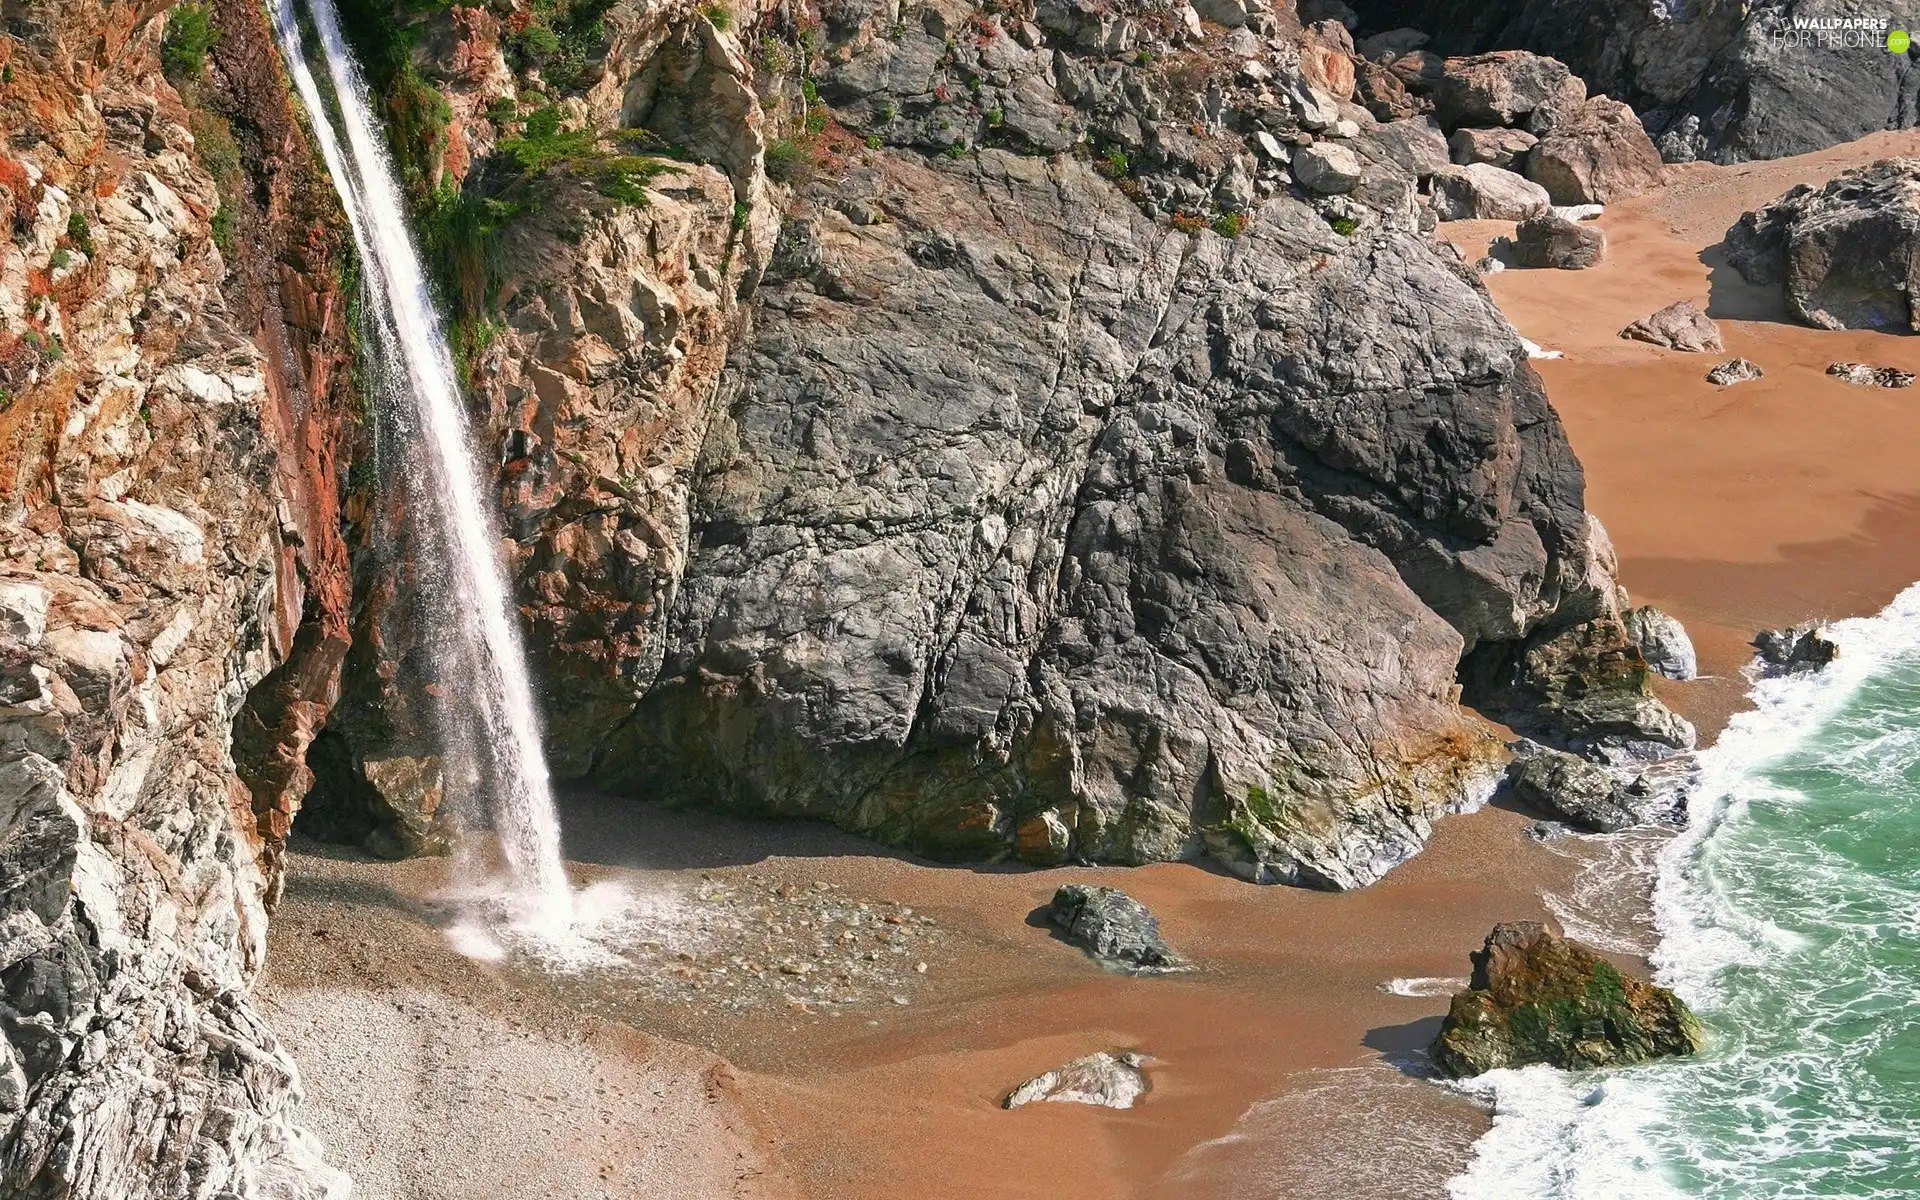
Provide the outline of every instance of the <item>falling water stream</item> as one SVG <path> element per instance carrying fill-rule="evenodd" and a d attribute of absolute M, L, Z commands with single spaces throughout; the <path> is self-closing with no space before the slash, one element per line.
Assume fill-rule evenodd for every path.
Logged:
<path fill-rule="evenodd" d="M 463 815 L 491 820 L 511 879 L 507 916 L 522 929 L 559 936 L 572 922 L 572 903 L 531 684 L 498 553 L 501 538 L 480 480 L 449 350 L 409 228 L 394 168 L 367 102 L 367 86 L 345 42 L 333 0 L 305 0 L 330 83 L 341 129 L 308 65 L 294 0 L 271 0 L 272 17 L 286 62 L 351 225 L 371 300 L 368 309 L 376 359 L 370 364 L 385 410 L 403 436 L 411 516 L 416 521 L 418 553 L 431 559 L 420 572 L 431 591 L 421 609 L 440 678 L 449 798 Z"/>

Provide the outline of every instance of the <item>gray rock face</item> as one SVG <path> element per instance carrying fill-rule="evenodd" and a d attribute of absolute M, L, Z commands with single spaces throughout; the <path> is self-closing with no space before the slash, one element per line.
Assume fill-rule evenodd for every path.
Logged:
<path fill-rule="evenodd" d="M 1793 0 L 1789 3 L 1756 5 L 1714 0 L 1677 6 L 1660 0 L 1597 0 L 1574 7 L 1550 0 L 1376 0 L 1363 6 L 1366 27 L 1411 26 L 1433 35 L 1428 49 L 1461 56 L 1498 48 L 1520 48 L 1566 62 L 1588 85 L 1589 92 L 1623 99 L 1640 114 L 1666 161 L 1710 160 L 1726 163 L 1803 154 L 1884 130 L 1910 128 L 1916 123 L 1916 78 L 1910 56 L 1887 53 L 1880 33 L 1890 24 L 1912 30 L 1920 21 L 1912 6 L 1855 0 Z M 1833 45 L 1794 23 L 1852 18 L 1873 29 L 1849 48 Z"/>
<path fill-rule="evenodd" d="M 1524 167 L 1527 177 L 1545 188 L 1555 205 L 1608 204 L 1658 187 L 1664 179 L 1663 162 L 1631 108 L 1604 95 L 1558 109 L 1553 126 L 1527 154 Z"/>
<path fill-rule="evenodd" d="M 1728 262 L 1755 285 L 1782 284 L 1788 309 L 1797 318 L 1819 328 L 1920 331 L 1920 303 L 1912 298 L 1920 286 L 1920 156 L 1885 160 L 1843 174 L 1820 189 L 1800 184 L 1771 205 L 1744 214 L 1728 231 L 1723 245 Z"/>
<path fill-rule="evenodd" d="M 1759 631 L 1753 640 L 1762 674 L 1766 676 L 1779 676 L 1819 670 L 1836 660 L 1841 652 L 1839 646 L 1826 635 L 1824 623 L 1806 622 L 1785 629 Z"/>
<path fill-rule="evenodd" d="M 1451 165 L 1435 172 L 1432 177 L 1432 206 L 1441 220 L 1468 220 L 1479 219 L 1520 221 L 1546 212 L 1552 203 L 1546 190 L 1517 174 L 1486 163 L 1475 163 L 1463 166 Z"/>
<path fill-rule="evenodd" d="M 245 331 L 221 284 L 229 271 L 209 228 L 222 196 L 194 155 L 188 110 L 157 74 L 155 10 L 114 0 L 71 0 L 14 22 L 0 126 L 9 147 L 0 221 L 14 236 L 0 269 L 0 326 L 10 350 L 0 368 L 6 436 L 0 443 L 0 1148 L 0 1196 L 70 1200 L 167 1200 L 217 1196 L 343 1198 L 347 1184 L 295 1123 L 298 1072 L 246 994 L 263 965 L 271 890 L 264 866 L 278 808 L 258 812 L 234 755 L 234 730 L 252 692 L 295 652 L 294 627 L 326 582 L 308 555 L 322 541 L 295 439 L 325 436 L 326 388 L 287 378 Z M 30 274 L 60 282 L 25 311 Z M 306 330 L 285 331 L 282 353 L 296 354 Z M 302 230 L 322 255 L 326 230 Z M 294 807 L 305 786 L 282 776 Z M 288 410 L 297 393 L 313 423 Z M 246 236 L 271 241 L 266 221 Z M 332 300 L 307 293 L 319 313 Z"/>
<path fill-rule="evenodd" d="M 1517 267 L 1577 270 L 1593 267 L 1605 259 L 1607 244 L 1604 232 L 1597 227 L 1567 220 L 1550 214 L 1541 214 L 1520 222 L 1508 248 L 1508 253 Z"/>
<path fill-rule="evenodd" d="M 1119 1109 L 1131 1108 L 1152 1087 L 1144 1070 L 1152 1056 L 1133 1050 L 1114 1050 L 1100 1052 L 1075 1060 L 1027 1081 L 1013 1090 L 1003 1101 L 1003 1108 L 1010 1109 L 1042 1101 L 1075 1103 Z"/>
<path fill-rule="evenodd" d="M 1889 367 L 1880 367 L 1854 362 L 1837 362 L 1829 365 L 1825 373 L 1854 385 L 1897 389 L 1913 386 L 1916 378 L 1914 374 Z"/>
<path fill-rule="evenodd" d="M 1477 163 L 1486 163 L 1506 169 L 1519 169 L 1516 165 L 1539 140 L 1534 134 L 1521 129 L 1496 128 L 1490 129 L 1462 128 L 1455 131 L 1448 140 L 1451 161 L 1462 166 Z"/>
<path fill-rule="evenodd" d="M 1108 887 L 1068 884 L 1058 889 L 1049 906 L 1049 918 L 1068 940 L 1080 946 L 1103 965 L 1116 969 L 1146 973 L 1164 973 L 1190 969 L 1190 965 L 1160 938 L 1158 921 L 1145 906 L 1119 890 Z"/>
<path fill-rule="evenodd" d="M 1677 619 L 1650 606 L 1629 609 L 1622 617 L 1629 637 L 1640 650 L 1650 668 L 1662 676 L 1676 680 L 1691 680 L 1699 674 L 1697 656 L 1688 634 Z"/>
<path fill-rule="evenodd" d="M 1670 349 L 1688 352 L 1722 352 L 1724 347 L 1717 325 L 1700 309 L 1690 301 L 1677 301 L 1629 325 L 1620 332 L 1620 338 L 1640 341 Z"/>
<path fill-rule="evenodd" d="M 1705 377 L 1708 382 L 1721 387 L 1731 386 L 1738 383 L 1763 378 L 1765 374 L 1758 364 L 1743 358 L 1736 358 L 1710 368 Z"/>

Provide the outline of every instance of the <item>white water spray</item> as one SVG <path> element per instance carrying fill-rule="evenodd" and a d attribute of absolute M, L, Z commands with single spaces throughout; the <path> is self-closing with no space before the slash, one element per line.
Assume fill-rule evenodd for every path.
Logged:
<path fill-rule="evenodd" d="M 408 462 L 414 514 L 422 519 L 423 545 L 440 559 L 426 616 L 441 677 L 443 734 L 457 769 L 448 771 L 447 787 L 482 790 L 513 884 L 514 920 L 556 937 L 571 924 L 571 895 L 561 856 L 559 831 L 526 662 L 514 622 L 498 552 L 500 537 L 480 483 L 449 350 L 405 216 L 395 170 L 368 107 L 366 85 L 343 38 L 333 0 L 306 0 L 346 134 L 345 146 L 305 57 L 293 0 L 270 0 L 273 20 L 286 63 L 352 227 L 372 300 L 370 315 L 378 359 L 373 365 L 387 402 L 409 433 Z"/>

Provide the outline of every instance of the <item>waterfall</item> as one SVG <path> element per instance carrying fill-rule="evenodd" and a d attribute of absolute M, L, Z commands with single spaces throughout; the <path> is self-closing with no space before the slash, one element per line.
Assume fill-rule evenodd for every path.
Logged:
<path fill-rule="evenodd" d="M 293 0 L 269 0 L 282 53 L 350 222 L 370 295 L 369 316 L 376 356 L 371 365 L 387 414 L 404 435 L 410 506 L 430 593 L 421 607 L 439 676 L 442 735 L 447 747 L 446 787 L 457 811 L 490 816 L 513 884 L 513 917 L 538 932 L 561 933 L 571 921 L 571 894 L 562 859 L 559 832 L 528 671 L 499 554 L 501 537 L 474 458 L 449 349 L 409 227 L 394 167 L 367 101 L 367 86 L 343 38 L 333 0 L 306 0 L 345 134 L 345 146 L 307 61 Z"/>

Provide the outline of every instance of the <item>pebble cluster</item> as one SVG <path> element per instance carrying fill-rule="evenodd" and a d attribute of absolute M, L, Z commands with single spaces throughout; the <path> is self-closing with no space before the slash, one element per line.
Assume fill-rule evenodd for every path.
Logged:
<path fill-rule="evenodd" d="M 618 958 L 586 971 L 599 991 L 640 992 L 651 999 L 713 1011 L 788 1010 L 831 1013 L 884 1005 L 908 1005 L 927 974 L 945 935 L 932 919 L 894 901 L 858 897 L 827 881 L 797 882 L 750 874 L 706 874 L 690 887 L 643 900 L 621 919 L 611 922 L 593 939 Z"/>

